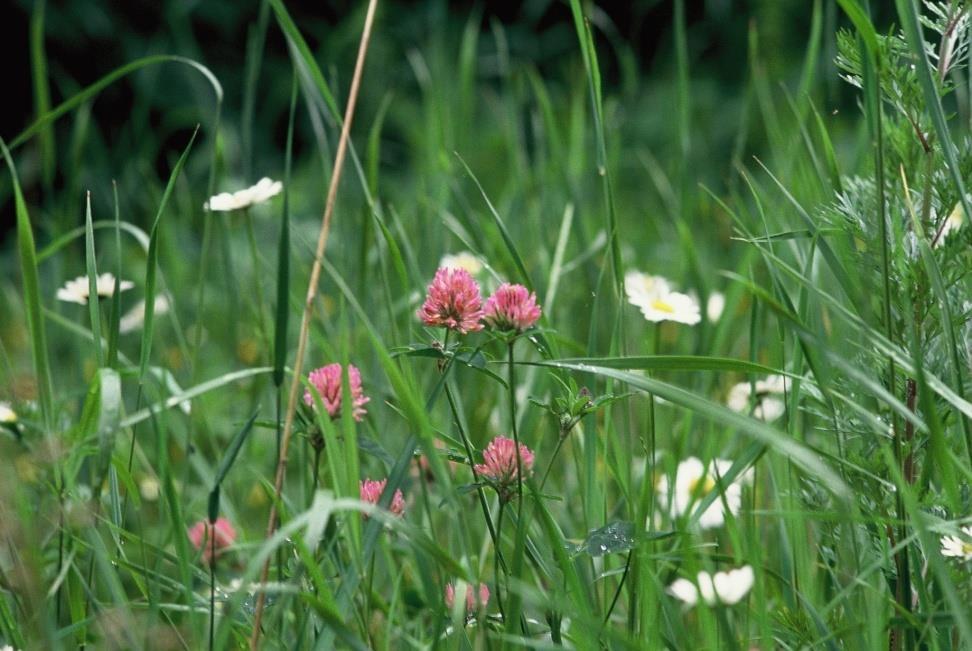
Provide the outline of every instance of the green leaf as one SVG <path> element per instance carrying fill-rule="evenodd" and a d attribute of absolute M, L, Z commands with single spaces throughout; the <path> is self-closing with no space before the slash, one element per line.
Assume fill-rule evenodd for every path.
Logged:
<path fill-rule="evenodd" d="M 237 433 L 226 450 L 215 474 L 214 483 L 214 488 L 218 488 L 221 484 L 230 469 L 247 437 L 252 429 L 254 423 L 259 412 L 258 408 Z"/>
<path fill-rule="evenodd" d="M 615 521 L 590 532 L 582 543 L 575 545 L 568 545 L 568 549 L 573 557 L 584 554 L 596 557 L 630 551 L 649 538 L 655 540 L 671 536 L 674 532 L 655 532 L 649 535 L 630 521 Z"/>

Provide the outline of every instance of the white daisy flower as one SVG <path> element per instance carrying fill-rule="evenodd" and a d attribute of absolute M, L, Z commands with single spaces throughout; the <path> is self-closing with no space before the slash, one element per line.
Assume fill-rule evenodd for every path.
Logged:
<path fill-rule="evenodd" d="M 958 230 L 964 225 L 965 219 L 965 214 L 961 203 L 957 203 L 948 216 L 935 244 L 936 248 L 942 246 L 950 234 Z"/>
<path fill-rule="evenodd" d="M 943 536 L 941 542 L 941 555 L 959 558 L 968 561 L 972 560 L 972 530 L 972 526 L 962 527 L 962 532 L 968 540 L 963 540 L 957 536 Z"/>
<path fill-rule="evenodd" d="M 720 292 L 713 292 L 709 294 L 706 306 L 706 316 L 710 322 L 717 322 L 720 318 L 725 308 L 726 298 L 724 294 Z"/>
<path fill-rule="evenodd" d="M 213 196 L 204 205 L 205 210 L 222 212 L 238 210 L 267 201 L 282 191 L 282 182 L 274 181 L 267 177 L 262 177 L 257 184 L 250 187 L 233 193 L 225 192 Z"/>
<path fill-rule="evenodd" d="M 7 424 L 11 424 L 17 422 L 18 418 L 15 412 L 7 402 L 0 402 L 0 423 Z"/>
<path fill-rule="evenodd" d="M 683 578 L 678 579 L 671 584 L 668 589 L 669 593 L 690 607 L 696 605 L 701 597 L 702 601 L 710 606 L 718 604 L 731 605 L 738 603 L 748 594 L 752 587 L 755 579 L 753 568 L 748 565 L 726 572 L 718 572 L 713 575 L 703 571 L 699 572 L 695 583 Z"/>
<path fill-rule="evenodd" d="M 483 263 L 477 256 L 467 251 L 463 251 L 455 254 L 447 254 L 442 257 L 439 263 L 439 268 L 463 269 L 473 276 L 475 276 L 481 272 L 483 268 Z"/>
<path fill-rule="evenodd" d="M 646 274 L 635 270 L 626 272 L 624 281 L 625 291 L 630 303 L 638 307 L 654 297 L 670 293 L 671 289 L 669 281 L 663 277 Z"/>
<path fill-rule="evenodd" d="M 57 290 L 56 298 L 63 301 L 86 305 L 89 297 L 89 284 L 87 276 L 80 276 L 72 280 L 67 281 L 63 287 Z M 109 297 L 113 295 L 115 283 L 115 277 L 110 273 L 104 273 L 97 276 L 96 283 L 98 297 Z M 119 286 L 119 291 L 126 291 L 134 287 L 134 282 L 121 280 Z"/>
<path fill-rule="evenodd" d="M 725 475 L 732 466 L 732 461 L 721 459 L 715 459 L 707 466 L 696 457 L 690 457 L 679 463 L 672 483 L 665 474 L 658 480 L 656 488 L 658 501 L 662 507 L 668 509 L 672 518 L 678 518 L 692 512 L 696 505 L 710 493 L 717 489 L 719 478 Z M 750 481 L 752 476 L 751 469 L 741 475 L 740 480 L 724 486 L 723 495 L 718 496 L 701 515 L 698 522 L 701 529 L 709 529 L 722 526 L 725 522 L 725 509 L 723 501 L 732 515 L 738 515 L 742 500 L 742 486 L 740 481 Z"/>
<path fill-rule="evenodd" d="M 688 295 L 672 291 L 669 283 L 664 277 L 647 275 L 636 271 L 629 271 L 625 276 L 625 291 L 630 303 L 640 309 L 645 319 L 652 322 L 671 321 L 692 325 L 696 324 L 701 320 L 700 307 L 697 300 Z"/>
<path fill-rule="evenodd" d="M 755 388 L 755 399 L 752 412 L 753 416 L 766 422 L 772 422 L 784 414 L 785 408 L 783 397 L 790 387 L 790 380 L 780 375 L 773 375 L 754 383 L 746 382 L 739 383 L 733 386 L 728 393 L 726 403 L 729 408 L 740 413 L 749 413 L 754 386 Z"/>
<path fill-rule="evenodd" d="M 145 315 L 145 301 L 142 300 L 120 318 L 119 329 L 122 334 L 129 333 L 139 329 L 143 326 Z M 154 301 L 154 311 L 155 315 L 159 315 L 167 313 L 169 309 L 169 300 L 164 294 L 157 294 Z"/>

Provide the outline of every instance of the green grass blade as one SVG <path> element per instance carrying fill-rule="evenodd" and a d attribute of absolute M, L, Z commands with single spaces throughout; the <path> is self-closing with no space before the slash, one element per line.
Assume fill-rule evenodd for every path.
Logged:
<path fill-rule="evenodd" d="M 145 307 L 140 351 L 139 370 L 139 379 L 142 383 L 149 365 L 154 327 L 154 320 L 157 268 L 161 218 L 191 148 L 198 133 L 199 127 L 197 126 L 171 173 L 160 203 L 150 234 L 147 257 L 144 296 Z"/>
<path fill-rule="evenodd" d="M 42 301 L 39 282 L 35 243 L 27 207 L 21 190 L 16 170 L 9 150 L 5 142 L 0 138 L 0 147 L 11 175 L 13 187 L 17 225 L 17 236 L 21 270 L 33 362 L 38 384 L 38 398 L 45 429 L 51 434 L 54 422 L 53 387 L 48 356 L 48 349 L 42 313 Z"/>
<path fill-rule="evenodd" d="M 94 342 L 95 358 L 99 367 L 104 365 L 103 352 L 101 342 L 101 317 L 98 294 L 96 256 L 91 211 L 90 192 L 86 192 L 85 234 L 85 248 L 86 254 L 85 258 L 89 292 L 88 301 L 90 324 Z M 118 293 L 118 285 L 120 281 L 116 277 L 113 295 Z"/>
<path fill-rule="evenodd" d="M 15 149 L 33 137 L 40 131 L 67 113 L 95 97 L 104 89 L 125 76 L 149 66 L 170 62 L 180 63 L 189 66 L 202 74 L 213 88 L 218 103 L 222 101 L 223 91 L 217 79 L 208 68 L 197 62 L 185 57 L 169 55 L 154 55 L 135 60 L 114 70 L 80 91 L 73 96 L 39 118 L 11 141 L 10 148 Z"/>
<path fill-rule="evenodd" d="M 44 44 L 45 9 L 46 4 L 45 0 L 40 0 L 35 3 L 30 22 L 30 48 L 34 95 L 34 101 L 37 117 L 42 116 L 49 112 L 51 103 L 48 79 L 47 61 Z M 52 126 L 48 123 L 39 133 L 39 153 L 42 172 L 42 180 L 45 187 L 49 190 L 54 179 L 56 156 L 54 134 Z"/>

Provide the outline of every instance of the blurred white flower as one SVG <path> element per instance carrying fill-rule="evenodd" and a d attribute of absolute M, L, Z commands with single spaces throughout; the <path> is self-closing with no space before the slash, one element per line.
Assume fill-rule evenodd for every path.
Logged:
<path fill-rule="evenodd" d="M 8 403 L 4 402 L 0 402 L 0 423 L 10 424 L 15 423 L 18 419 L 17 415 Z"/>
<path fill-rule="evenodd" d="M 790 381 L 782 375 L 773 375 L 754 383 L 744 382 L 734 385 L 729 391 L 726 402 L 727 406 L 732 410 L 743 413 L 749 413 L 752 400 L 753 406 L 752 413 L 754 417 L 767 422 L 771 422 L 782 416 L 785 411 L 785 404 L 782 398 L 785 393 L 790 387 Z M 752 399 L 755 386 L 755 400 Z"/>
<path fill-rule="evenodd" d="M 282 182 L 274 181 L 267 177 L 262 177 L 257 184 L 245 189 L 232 193 L 224 192 L 211 197 L 209 201 L 204 204 L 204 209 L 212 211 L 234 211 L 267 201 L 282 191 Z"/>
<path fill-rule="evenodd" d="M 119 329 L 122 334 L 126 334 L 139 329 L 143 326 L 145 314 L 145 302 L 143 299 L 124 315 L 120 318 Z M 155 315 L 165 314 L 169 309 L 169 302 L 167 297 L 162 294 L 157 294 L 154 301 L 154 311 Z"/>
<path fill-rule="evenodd" d="M 158 500 L 161 490 L 160 485 L 157 479 L 150 476 L 146 476 L 141 479 L 139 483 L 139 492 L 144 500 L 152 502 Z"/>
<path fill-rule="evenodd" d="M 671 290 L 669 281 L 663 277 L 650 275 L 634 270 L 626 272 L 624 281 L 625 291 L 630 303 L 638 307 L 647 300 L 656 296 L 669 293 Z"/>
<path fill-rule="evenodd" d="M 653 322 L 672 321 L 692 325 L 696 324 L 701 320 L 700 307 L 697 300 L 688 295 L 672 291 L 669 282 L 664 277 L 647 275 L 637 271 L 628 271 L 625 276 L 625 290 L 629 303 L 639 308 L 646 320 Z"/>
<path fill-rule="evenodd" d="M 724 311 L 726 300 L 725 295 L 720 292 L 711 292 L 709 295 L 706 306 L 706 316 L 710 322 L 714 322 L 718 321 Z"/>
<path fill-rule="evenodd" d="M 467 251 L 463 251 L 455 254 L 447 254 L 442 257 L 439 263 L 439 268 L 463 269 L 471 275 L 475 276 L 481 272 L 483 268 L 483 263 L 477 256 Z"/>
<path fill-rule="evenodd" d="M 67 281 L 63 287 L 57 290 L 56 298 L 63 301 L 86 305 L 89 297 L 89 284 L 87 276 L 80 276 L 72 280 Z M 104 273 L 97 276 L 96 283 L 98 297 L 110 297 L 114 294 L 115 278 L 111 273 Z M 126 291 L 134 287 L 134 282 L 121 280 L 119 284 L 119 291 Z"/>
<path fill-rule="evenodd" d="M 716 490 L 719 478 L 724 476 L 732 466 L 732 461 L 723 459 L 714 459 L 708 466 L 696 457 L 690 457 L 679 463 L 672 483 L 665 474 L 658 480 L 656 488 L 658 501 L 662 508 L 668 509 L 672 518 L 677 518 L 690 513 L 697 503 Z M 698 522 L 701 529 L 708 529 L 722 526 L 725 522 L 725 509 L 723 501 L 732 515 L 737 515 L 741 506 L 742 481 L 750 481 L 752 476 L 751 469 L 741 475 L 738 480 L 725 485 L 723 494 L 718 496 L 701 515 Z"/>
<path fill-rule="evenodd" d="M 742 600 L 750 591 L 754 582 L 754 572 L 751 566 L 747 565 L 727 572 L 718 572 L 713 575 L 703 571 L 699 572 L 695 583 L 683 578 L 678 579 L 669 586 L 668 590 L 670 594 L 689 606 L 695 606 L 701 597 L 702 601 L 710 606 L 719 603 L 726 605 L 733 605 Z"/>
<path fill-rule="evenodd" d="M 941 231 L 935 244 L 936 248 L 942 246 L 950 234 L 958 230 L 964 225 L 965 219 L 965 214 L 961 203 L 957 203 L 946 219 Z"/>
<path fill-rule="evenodd" d="M 972 526 L 962 527 L 962 532 L 968 540 L 963 540 L 956 536 L 943 536 L 941 542 L 941 555 L 960 558 L 967 561 L 972 560 L 972 530 Z"/>

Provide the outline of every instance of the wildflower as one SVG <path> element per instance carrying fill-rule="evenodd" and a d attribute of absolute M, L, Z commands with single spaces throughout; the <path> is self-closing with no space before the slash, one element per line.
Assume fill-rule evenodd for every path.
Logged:
<path fill-rule="evenodd" d="M 714 323 L 719 320 L 724 310 L 726 301 L 725 295 L 720 292 L 712 292 L 709 296 L 706 305 L 706 315 L 709 321 Z"/>
<path fill-rule="evenodd" d="M 688 295 L 672 291 L 669 282 L 661 276 L 651 276 L 635 271 L 629 271 L 625 277 L 625 289 L 629 302 L 640 309 L 644 317 L 650 322 L 672 321 L 692 325 L 696 324 L 701 320 L 700 307 L 697 300 Z"/>
<path fill-rule="evenodd" d="M 744 382 L 735 385 L 731 388 L 727 397 L 727 406 L 732 410 L 743 413 L 749 413 L 751 398 L 755 387 L 755 399 L 752 411 L 753 416 L 763 421 L 770 422 L 782 416 L 785 411 L 785 404 L 781 397 L 789 388 L 790 384 L 788 379 L 779 375 L 773 375 L 754 383 Z"/>
<path fill-rule="evenodd" d="M 140 329 L 144 323 L 146 302 L 142 300 L 120 318 L 119 325 L 119 331 L 123 334 L 129 333 Z M 156 294 L 154 301 L 154 314 L 159 315 L 167 313 L 170 307 L 168 297 L 163 294 Z"/>
<path fill-rule="evenodd" d="M 467 612 L 471 612 L 479 609 L 485 609 L 488 603 L 490 596 L 490 592 L 486 583 L 480 583 L 477 591 L 474 590 L 472 586 L 467 585 L 465 599 Z M 454 584 L 450 583 L 445 586 L 445 592 L 444 599 L 446 607 L 450 610 L 453 608 L 456 596 L 456 588 Z"/>
<path fill-rule="evenodd" d="M 951 233 L 957 231 L 964 225 L 965 219 L 965 214 L 961 203 L 957 203 L 946 219 L 934 243 L 935 248 L 943 245 L 945 241 Z"/>
<path fill-rule="evenodd" d="M 377 505 L 382 494 L 387 484 L 387 478 L 379 481 L 375 480 L 365 479 L 359 483 L 360 497 L 361 501 Z M 401 489 L 396 489 L 389 507 L 390 512 L 397 516 L 403 516 L 405 509 L 405 502 Z"/>
<path fill-rule="evenodd" d="M 263 177 L 254 186 L 232 193 L 226 192 L 218 194 L 212 197 L 204 205 L 205 210 L 226 212 L 242 209 L 260 203 L 264 203 L 282 191 L 282 182 L 274 181 L 267 177 Z"/>
<path fill-rule="evenodd" d="M 0 424 L 13 424 L 17 422 L 18 418 L 16 413 L 7 402 L 0 402 Z"/>
<path fill-rule="evenodd" d="M 237 533 L 227 519 L 220 517 L 212 524 L 207 520 L 199 520 L 188 532 L 189 539 L 195 548 L 202 551 L 203 558 L 206 563 L 212 563 L 215 557 L 221 555 L 224 550 L 232 545 L 236 538 Z M 211 531 L 213 536 L 210 541 Z"/>
<path fill-rule="evenodd" d="M 962 527 L 962 532 L 968 540 L 963 540 L 957 536 L 943 536 L 941 542 L 941 552 L 943 556 L 957 557 L 967 561 L 972 560 L 972 542 L 968 542 L 972 539 L 972 526 Z"/>
<path fill-rule="evenodd" d="M 475 471 L 487 481 L 494 484 L 501 497 L 509 497 L 509 488 L 518 482 L 518 468 L 515 442 L 510 438 L 498 436 L 489 443 L 483 454 L 484 463 L 475 465 Z M 534 460 L 534 454 L 525 444 L 519 444 L 519 466 L 525 480 L 532 475 Z"/>
<path fill-rule="evenodd" d="M 72 280 L 67 281 L 63 287 L 58 289 L 56 293 L 56 298 L 62 301 L 86 305 L 89 297 L 89 281 L 87 276 L 80 276 Z M 111 273 L 104 273 L 97 276 L 96 281 L 96 290 L 99 297 L 110 297 L 114 294 L 115 278 Z M 135 286 L 131 281 L 121 280 L 119 284 L 119 291 L 126 291 Z"/>
<path fill-rule="evenodd" d="M 676 518 L 686 515 L 699 502 L 716 489 L 719 478 L 726 474 L 732 465 L 732 461 L 721 459 L 714 459 L 708 467 L 696 457 L 690 457 L 678 464 L 673 481 L 670 483 L 667 476 L 662 476 L 657 482 L 657 499 L 662 506 L 670 509 L 671 518 Z M 725 522 L 725 507 L 734 516 L 738 514 L 741 506 L 741 484 L 737 481 L 724 486 L 723 493 L 716 498 L 699 517 L 699 528 L 708 529 L 722 526 Z M 743 480 L 749 478 L 744 474 Z"/>
<path fill-rule="evenodd" d="M 747 565 L 727 572 L 718 572 L 712 575 L 703 571 L 699 572 L 695 583 L 683 578 L 678 579 L 671 584 L 668 589 L 669 593 L 690 607 L 697 604 L 700 597 L 709 606 L 719 603 L 726 605 L 732 605 L 741 601 L 752 588 L 754 581 L 754 572 L 751 566 Z"/>
<path fill-rule="evenodd" d="M 463 251 L 456 254 L 447 254 L 442 257 L 439 263 L 439 268 L 456 269 L 463 269 L 471 275 L 475 276 L 481 272 L 483 268 L 483 263 L 477 256 L 467 251 Z"/>
<path fill-rule="evenodd" d="M 645 301 L 653 297 L 669 293 L 671 290 L 669 281 L 661 276 L 648 275 L 638 271 L 633 270 L 625 273 L 624 283 L 625 291 L 630 303 L 636 306 L 640 306 Z"/>
<path fill-rule="evenodd" d="M 342 366 L 338 363 L 333 363 L 310 372 L 308 376 L 309 381 L 317 391 L 325 408 L 332 419 L 340 417 L 342 402 Z M 363 406 L 371 400 L 363 394 L 360 372 L 355 366 L 348 364 L 348 378 L 353 407 L 353 415 L 356 420 L 360 421 L 366 412 Z M 309 406 L 313 407 L 315 403 L 311 392 L 308 388 L 304 394 L 304 402 Z"/>
<path fill-rule="evenodd" d="M 529 292 L 523 285 L 503 283 L 486 301 L 484 309 L 484 320 L 488 326 L 501 330 L 512 330 L 518 332 L 522 332 L 535 324 L 542 312 L 536 301 L 535 293 Z"/>
<path fill-rule="evenodd" d="M 463 269 L 438 268 L 432 283 L 428 287 L 426 300 L 416 315 L 427 326 L 448 328 L 461 334 L 481 330 L 483 326 L 479 321 L 483 316 L 482 302 L 479 287 L 468 272 Z"/>
<path fill-rule="evenodd" d="M 139 485 L 139 490 L 143 499 L 154 502 L 159 498 L 161 490 L 159 482 L 155 477 L 147 476 L 140 480 Z"/>

